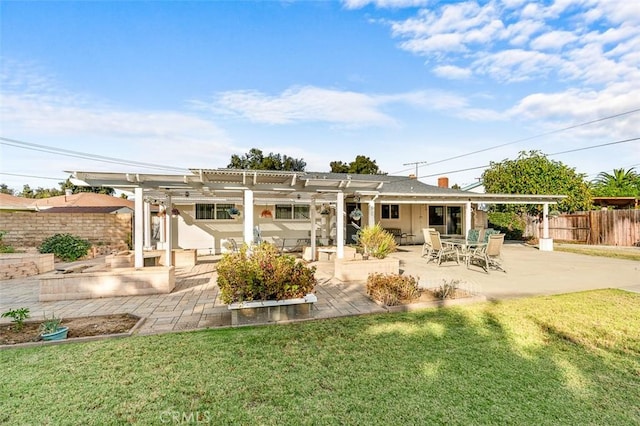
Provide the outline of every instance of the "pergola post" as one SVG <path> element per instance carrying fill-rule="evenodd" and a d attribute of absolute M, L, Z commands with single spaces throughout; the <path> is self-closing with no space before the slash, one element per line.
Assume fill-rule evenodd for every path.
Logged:
<path fill-rule="evenodd" d="M 244 226 L 243 230 L 244 234 L 244 241 L 250 248 L 254 241 L 254 219 L 253 215 L 254 209 L 254 195 L 253 191 L 248 189 L 244 191 L 244 207 L 243 211 L 244 221 Z"/>
<path fill-rule="evenodd" d="M 134 268 L 140 268 L 144 267 L 143 244 L 144 211 L 143 202 L 143 188 L 137 186 L 134 190 Z"/>
<path fill-rule="evenodd" d="M 150 203 L 147 199 L 144 202 L 144 249 L 147 250 L 151 249 L 151 224 L 150 207 Z"/>
<path fill-rule="evenodd" d="M 549 203 L 543 203 L 543 236 L 539 240 L 539 251 L 553 251 L 553 239 L 549 238 L 549 224 L 548 219 L 549 207 Z"/>
<path fill-rule="evenodd" d="M 463 238 L 464 236 L 465 239 L 469 232 L 469 230 L 473 228 L 472 221 L 472 210 L 471 201 L 467 201 L 465 207 L 465 228 Z"/>
<path fill-rule="evenodd" d="M 316 229 L 316 200 L 312 198 L 310 206 L 310 214 L 311 228 L 310 232 L 311 246 L 311 261 L 316 261 L 316 242 L 317 238 Z"/>
<path fill-rule="evenodd" d="M 368 201 L 368 213 L 367 226 L 371 227 L 375 225 L 375 198 L 373 199 Z"/>
<path fill-rule="evenodd" d="M 336 195 L 336 228 L 337 250 L 336 255 L 337 259 L 344 259 L 344 230 L 345 222 L 344 215 L 345 217 L 344 195 L 342 191 L 338 191 Z"/>
<path fill-rule="evenodd" d="M 165 266 L 172 266 L 172 255 L 173 237 L 173 233 L 172 229 L 173 227 L 172 223 L 173 221 L 171 215 L 173 208 L 171 195 L 167 193 L 166 199 L 166 203 L 165 210 L 167 215 L 166 220 L 167 227 L 166 228 L 165 256 Z"/>

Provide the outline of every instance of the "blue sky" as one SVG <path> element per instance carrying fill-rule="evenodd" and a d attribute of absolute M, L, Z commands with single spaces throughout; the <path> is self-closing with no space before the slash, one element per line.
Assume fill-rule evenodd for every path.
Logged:
<path fill-rule="evenodd" d="M 537 137 L 559 129 L 640 108 L 640 2 L 619 0 L 467 1 L 403 0 L 347 0 L 343 1 L 47 2 L 3 1 L 0 5 L 0 137 L 101 156 L 176 167 L 226 168 L 231 155 L 247 153 L 253 147 L 306 160 L 308 171 L 328 171 L 330 161 L 350 162 L 358 155 L 368 155 L 387 173 L 406 175 L 416 171 L 413 162 L 420 162 L 418 174 L 423 182 L 435 184 L 439 175 L 461 185 L 476 182 L 483 169 L 454 172 L 517 156 L 519 151 L 535 149 L 550 154 L 640 137 L 640 112 Z M 62 170 L 155 172 L 159 170 L 71 157 L 4 144 L 0 145 L 0 181 L 19 191 L 24 183 L 35 187 L 55 187 L 67 177 Z M 640 141 L 633 141 L 549 157 L 593 178 L 598 172 L 640 166 Z"/>

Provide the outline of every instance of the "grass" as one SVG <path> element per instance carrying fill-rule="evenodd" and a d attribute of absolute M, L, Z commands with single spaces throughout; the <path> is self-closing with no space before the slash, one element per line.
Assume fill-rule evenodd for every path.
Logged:
<path fill-rule="evenodd" d="M 596 256 L 640 261 L 640 250 L 619 249 L 611 248 L 599 248 L 573 247 L 569 245 L 556 245 L 553 250 L 559 251 Z"/>
<path fill-rule="evenodd" d="M 606 290 L 397 314 L 373 315 L 276 326 L 213 330 L 138 337 L 116 340 L 0 351 L 3 369 L 0 384 L 0 424 L 142 424 L 185 423 L 290 425 L 307 424 L 529 424 L 533 425 L 586 424 L 640 424 L 640 294 Z"/>

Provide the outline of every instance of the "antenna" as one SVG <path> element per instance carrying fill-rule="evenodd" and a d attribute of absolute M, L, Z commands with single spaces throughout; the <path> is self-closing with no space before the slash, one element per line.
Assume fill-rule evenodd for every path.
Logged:
<path fill-rule="evenodd" d="M 418 177 L 418 168 L 419 164 L 428 164 L 428 162 L 426 161 L 420 161 L 416 162 L 404 163 L 403 166 L 411 165 L 415 165 L 415 174 L 416 180 Z"/>

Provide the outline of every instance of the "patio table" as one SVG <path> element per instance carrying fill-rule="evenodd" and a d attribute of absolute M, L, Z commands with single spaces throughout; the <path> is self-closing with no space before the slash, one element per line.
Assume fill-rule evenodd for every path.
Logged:
<path fill-rule="evenodd" d="M 466 261 L 467 261 L 472 249 L 476 249 L 487 245 L 487 243 L 479 242 L 470 242 L 465 239 L 450 238 L 445 241 L 459 248 Z"/>

